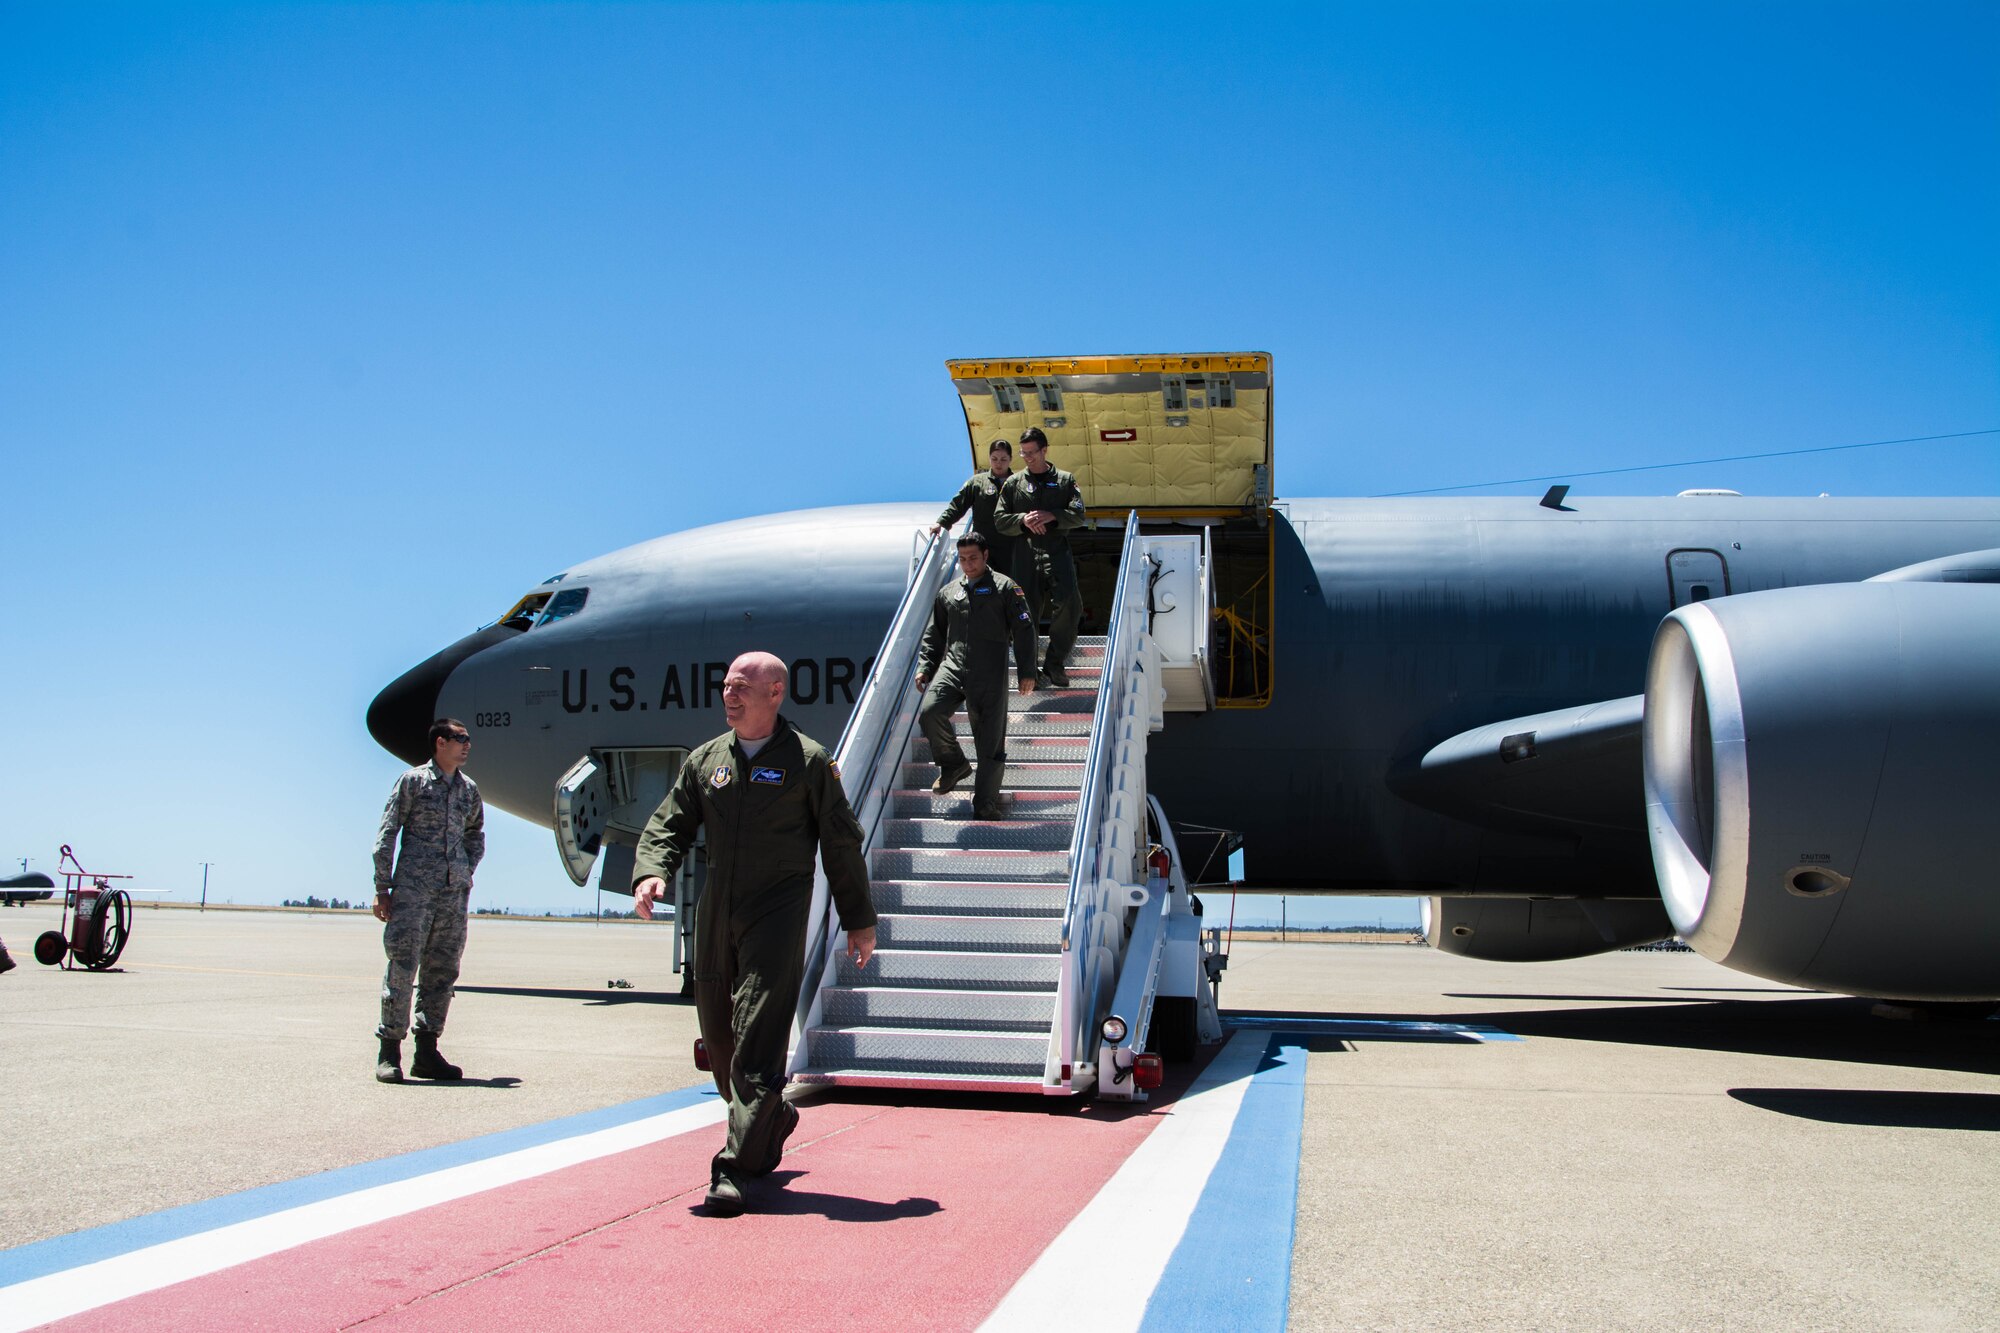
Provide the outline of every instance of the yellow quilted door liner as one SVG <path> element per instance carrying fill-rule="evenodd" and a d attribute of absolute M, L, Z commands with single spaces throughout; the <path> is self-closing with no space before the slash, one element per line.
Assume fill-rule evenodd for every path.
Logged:
<path fill-rule="evenodd" d="M 997 436 L 1015 443 L 1029 426 L 1039 426 L 1048 438 L 1051 462 L 1075 474 L 1091 510 L 1166 509 L 1262 509 L 1272 498 L 1271 356 L 1265 352 L 1220 354 L 964 359 L 947 362 L 964 413 L 973 468 L 984 468 L 988 443 Z"/>

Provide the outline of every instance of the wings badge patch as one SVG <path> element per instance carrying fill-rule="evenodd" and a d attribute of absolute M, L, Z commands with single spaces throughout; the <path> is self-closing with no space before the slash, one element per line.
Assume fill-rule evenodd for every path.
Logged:
<path fill-rule="evenodd" d="M 755 784 L 776 785 L 782 785 L 785 780 L 785 770 L 767 767 L 752 767 L 750 774 L 750 781 Z"/>

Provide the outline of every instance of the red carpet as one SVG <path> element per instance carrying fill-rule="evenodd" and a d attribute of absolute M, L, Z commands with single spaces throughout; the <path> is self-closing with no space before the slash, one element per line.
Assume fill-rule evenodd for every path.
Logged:
<path fill-rule="evenodd" d="M 708 1218 L 700 1206 L 720 1125 L 322 1240 L 65 1320 L 63 1329 L 383 1328 L 766 1330 L 802 1316 L 814 1327 L 973 1328 L 1151 1130 L 1168 1099 L 1147 1106 L 914 1097 L 915 1106 L 849 1101 L 806 1104 L 783 1166 L 752 1198 L 756 1211 L 739 1219 Z"/>

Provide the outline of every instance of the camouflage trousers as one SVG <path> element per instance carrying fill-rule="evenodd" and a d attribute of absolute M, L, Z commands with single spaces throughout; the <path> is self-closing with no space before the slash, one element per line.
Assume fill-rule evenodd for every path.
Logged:
<path fill-rule="evenodd" d="M 468 890 L 455 888 L 430 891 L 407 887 L 397 889 L 391 897 L 390 918 L 383 931 L 383 945 L 388 960 L 383 983 L 378 1038 L 401 1041 L 410 1027 L 413 989 L 416 1003 L 415 1030 L 435 1035 L 443 1032 L 467 936 Z"/>

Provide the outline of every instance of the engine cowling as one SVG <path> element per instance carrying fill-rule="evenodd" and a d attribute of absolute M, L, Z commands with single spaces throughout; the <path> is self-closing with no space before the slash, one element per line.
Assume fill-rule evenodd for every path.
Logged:
<path fill-rule="evenodd" d="M 1675 929 L 1658 901 L 1535 899 L 1464 896 L 1426 898 L 1420 907 L 1425 942 L 1443 952 L 1482 960 L 1506 962 L 1544 962 L 1585 957 L 1666 939 Z"/>
<path fill-rule="evenodd" d="M 1661 622 L 1649 662 L 1642 744 L 1649 836 L 1665 907 L 1681 937 L 1703 955 L 1736 969 L 1787 983 L 1884 998 L 1956 1000 L 2000 998 L 2000 650 L 2000 587 L 1967 583 L 1873 582 L 1758 592 L 1680 607 Z"/>

